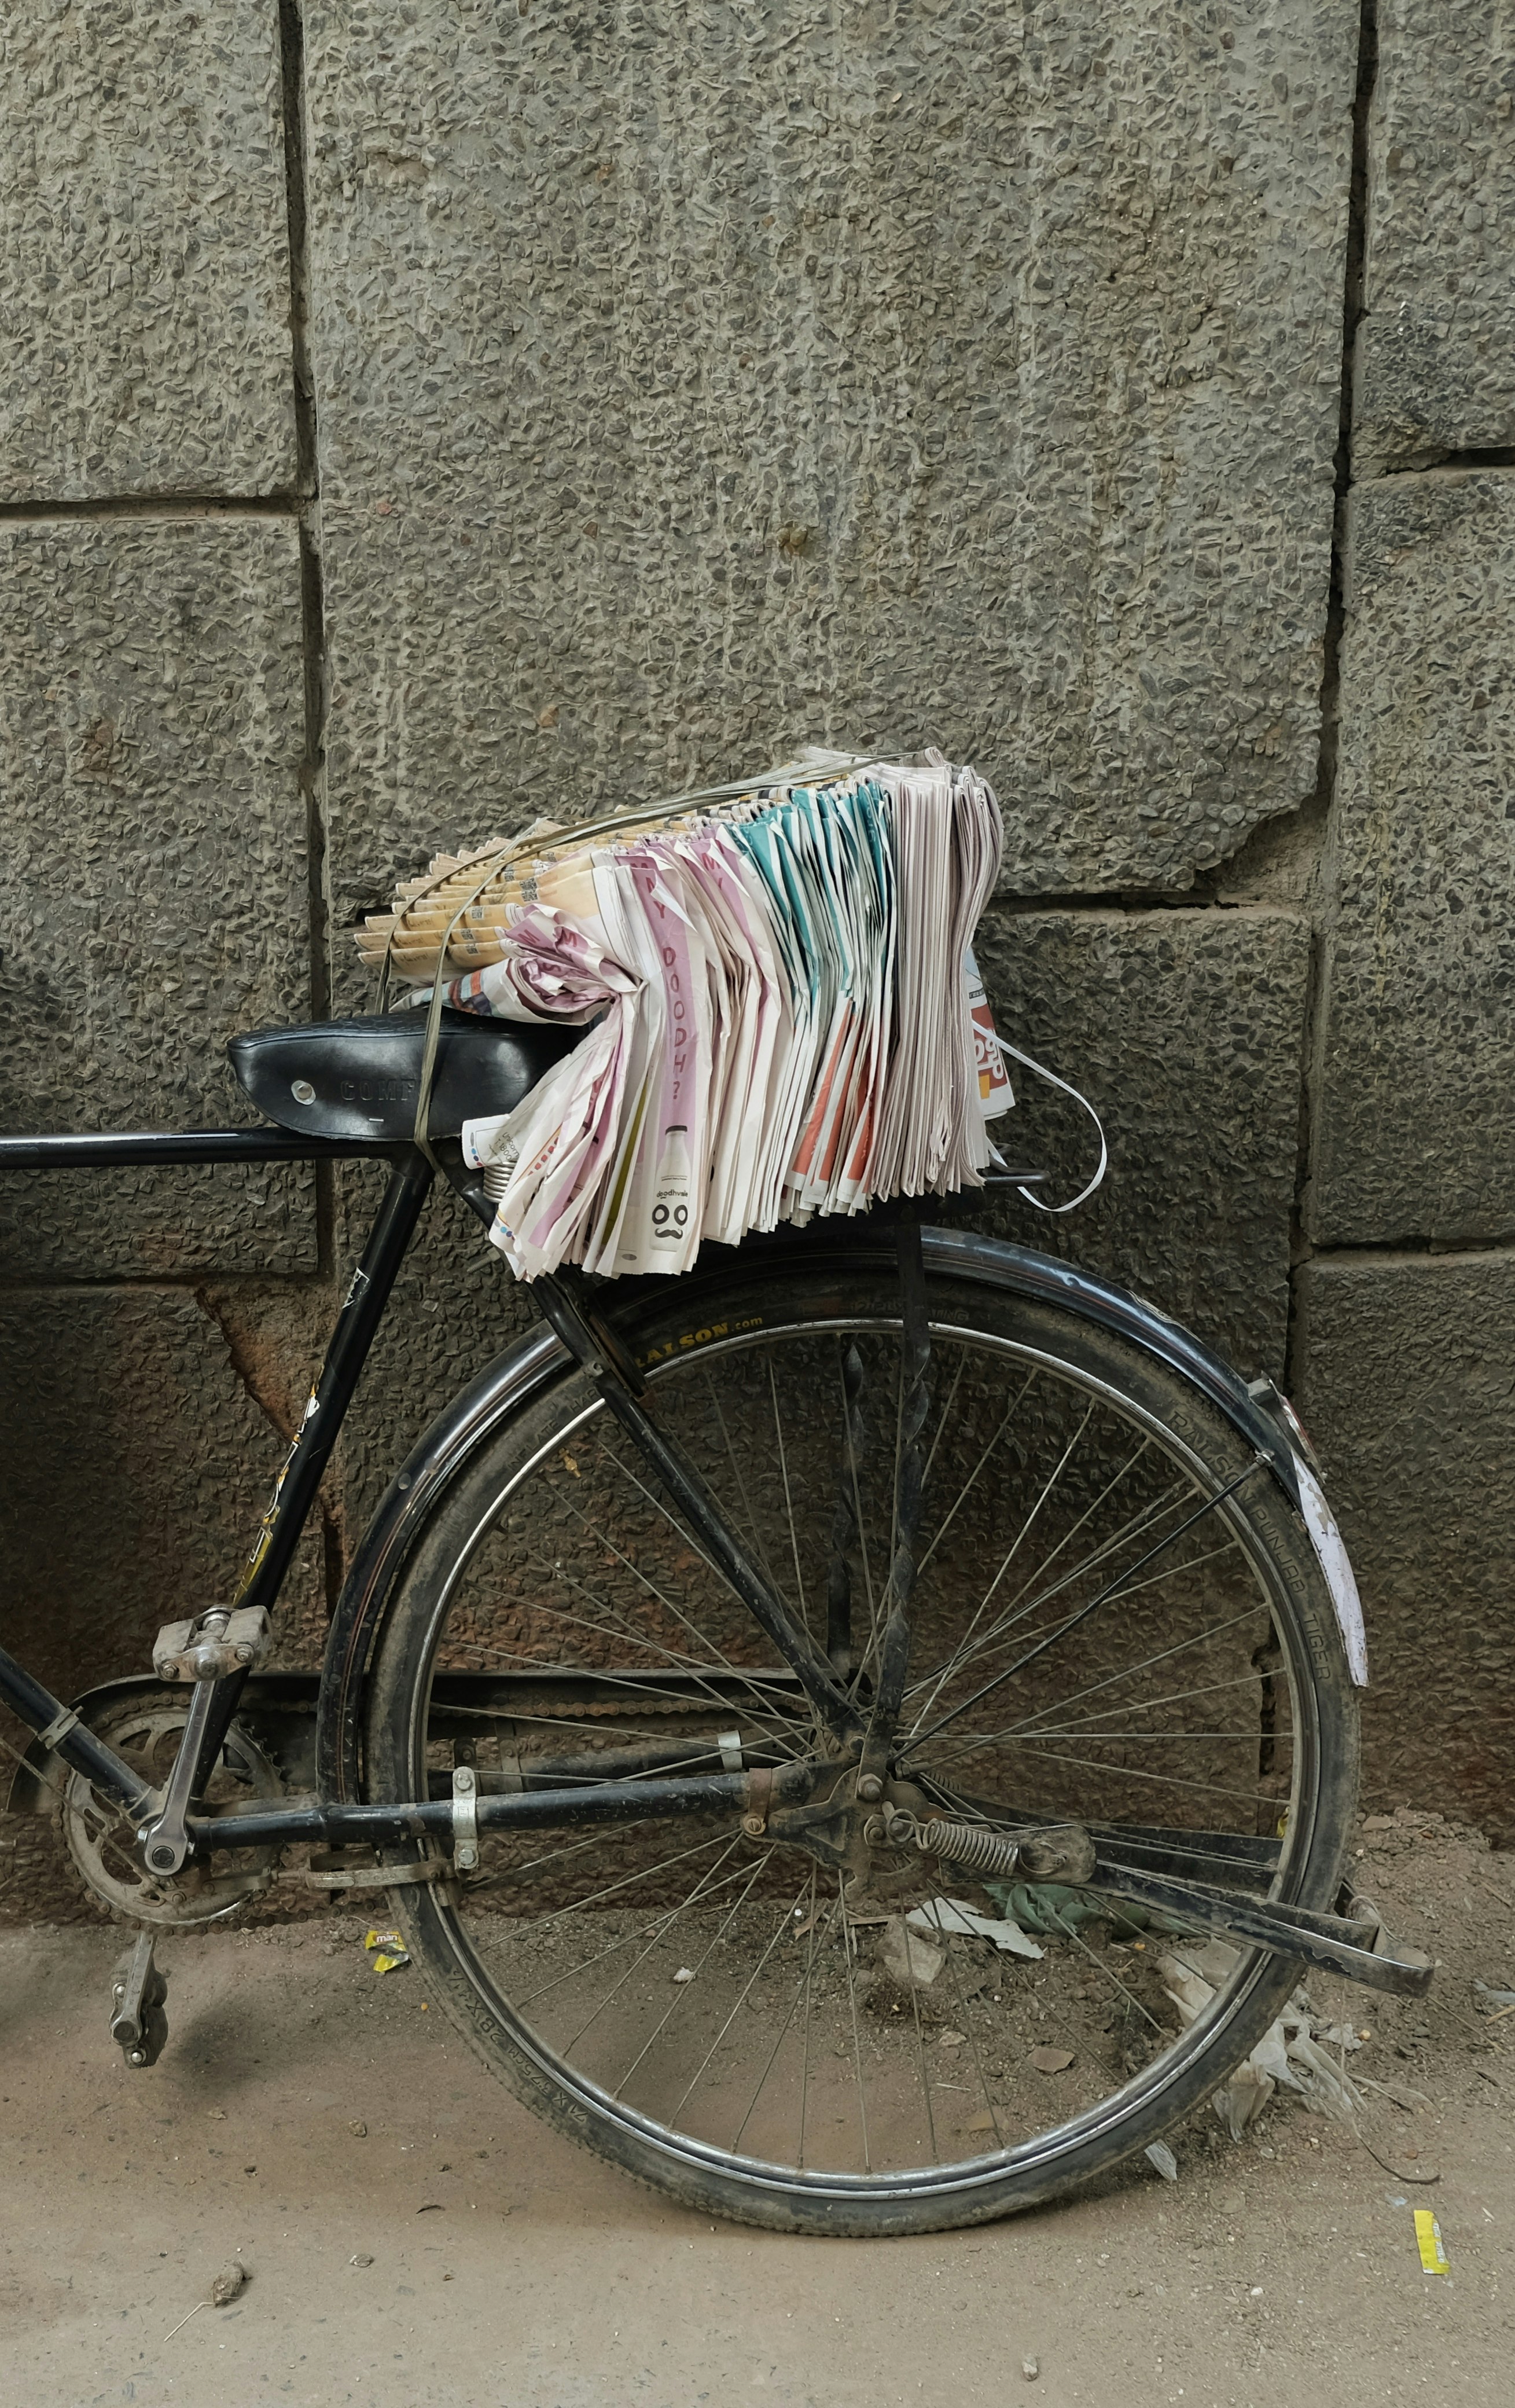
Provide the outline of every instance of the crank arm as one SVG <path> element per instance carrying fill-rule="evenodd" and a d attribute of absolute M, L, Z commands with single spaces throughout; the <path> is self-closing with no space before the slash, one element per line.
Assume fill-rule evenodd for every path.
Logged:
<path fill-rule="evenodd" d="M 1366 1986 L 1403 1996 L 1422 1996 L 1429 1987 L 1434 1968 L 1374 1953 L 1370 1944 L 1375 1926 L 1313 1911 L 1253 1899 L 1199 1884 L 1161 1877 L 1111 1860 L 1100 1851 L 1087 1886 L 1095 1891 L 1128 1898 L 1167 1914 L 1181 1916 L 1242 1946 L 1260 1946 L 1298 1958 L 1321 1970 L 1340 1973 Z"/>
<path fill-rule="evenodd" d="M 187 1815 L 219 1691 L 226 1683 L 209 1678 L 194 1684 L 178 1754 L 164 1791 L 161 1812 L 140 1827 L 137 1837 L 147 1867 L 158 1877 L 171 1877 L 183 1868 L 193 1846 L 186 1826 Z"/>

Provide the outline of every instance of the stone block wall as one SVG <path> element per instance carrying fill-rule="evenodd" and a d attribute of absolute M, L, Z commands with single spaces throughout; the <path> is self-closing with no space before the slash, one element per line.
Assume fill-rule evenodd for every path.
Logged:
<path fill-rule="evenodd" d="M 236 1028 L 364 1005 L 348 929 L 436 847 L 725 776 L 808 738 L 971 756 L 1001 795 L 1010 843 L 980 948 L 1001 1025 L 1099 1103 L 1113 1147 L 1106 1191 L 1070 1222 L 997 1207 L 985 1225 L 1099 1264 L 1173 1309 L 1244 1365 L 1289 1379 L 1315 1429 L 1364 1585 L 1378 1677 L 1368 1698 L 1368 1789 L 1515 1828 L 1506 1569 L 1505 1251 L 1515 1237 L 1509 1073 L 1515 304 L 1508 271 L 1515 22 L 1462 1 L 965 0 L 798 15 L 774 1 L 105 0 L 84 11 L 44 0 L 1 27 L 0 982 L 7 1010 L 0 1117 L 8 1128 L 227 1124 L 246 1118 L 222 1051 Z M 0 1202 L 0 1390 L 9 1641 L 62 1686 L 139 1668 L 156 1625 L 202 1604 L 239 1552 L 315 1362 L 370 1195 L 367 1174 L 178 1172 L 7 1182 Z M 309 1662 L 362 1518 L 424 1419 L 522 1320 L 521 1301 L 446 1201 L 432 1209 L 296 1578 L 287 1660 Z M 1019 1148 L 1081 1179 L 1088 1124 L 1023 1082 Z"/>

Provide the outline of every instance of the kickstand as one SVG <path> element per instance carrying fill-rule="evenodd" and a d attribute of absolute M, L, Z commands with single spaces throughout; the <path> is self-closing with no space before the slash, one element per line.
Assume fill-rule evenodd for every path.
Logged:
<path fill-rule="evenodd" d="M 110 2034 L 121 2049 L 127 2067 L 135 2069 L 155 2064 L 168 2035 L 164 2005 L 167 1976 L 154 1964 L 154 1933 L 142 1930 L 130 1952 L 118 1961 L 111 1977 Z"/>

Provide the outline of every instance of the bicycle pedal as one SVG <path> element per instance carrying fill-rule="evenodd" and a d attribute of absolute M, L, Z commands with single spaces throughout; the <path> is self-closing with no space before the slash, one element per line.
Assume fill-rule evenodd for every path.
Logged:
<path fill-rule="evenodd" d="M 165 2009 L 166 1976 L 154 1961 L 154 1934 L 146 1930 L 139 1934 L 132 1949 L 118 1961 L 111 1977 L 110 2035 L 121 2050 L 127 2067 L 135 2071 L 155 2064 L 168 2037 Z"/>
<path fill-rule="evenodd" d="M 152 1650 L 153 1670 L 159 1679 L 168 1682 L 197 1683 L 251 1671 L 266 1653 L 272 1638 L 268 1611 L 259 1606 L 236 1610 L 215 1609 L 193 1618 L 162 1627 Z"/>

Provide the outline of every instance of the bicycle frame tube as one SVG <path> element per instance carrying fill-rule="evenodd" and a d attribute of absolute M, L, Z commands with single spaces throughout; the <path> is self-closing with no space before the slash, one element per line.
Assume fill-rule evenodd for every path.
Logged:
<path fill-rule="evenodd" d="M 398 1159 L 414 1151 L 407 1144 L 390 1140 L 346 1140 L 302 1137 L 271 1128 L 195 1131 L 0 1135 L 0 1171 L 182 1164 L 241 1164 L 354 1158 Z"/>
<path fill-rule="evenodd" d="M 229 1130 L 93 1136 L 0 1137 L 0 1169 L 104 1167 L 131 1163 L 186 1162 L 229 1163 L 305 1159 L 377 1158 L 392 1162 L 391 1177 L 335 1326 L 321 1373 L 279 1472 L 235 1599 L 239 1606 L 274 1606 L 434 1178 L 433 1167 L 413 1146 L 288 1138 L 279 1132 Z M 0 1699 L 69 1766 L 136 1815 L 156 1803 L 132 1769 L 72 1716 L 69 1709 L 0 1648 Z M 247 1674 L 237 1673 L 213 1684 L 208 1709 L 199 1716 L 192 1795 L 223 1742 Z"/>

